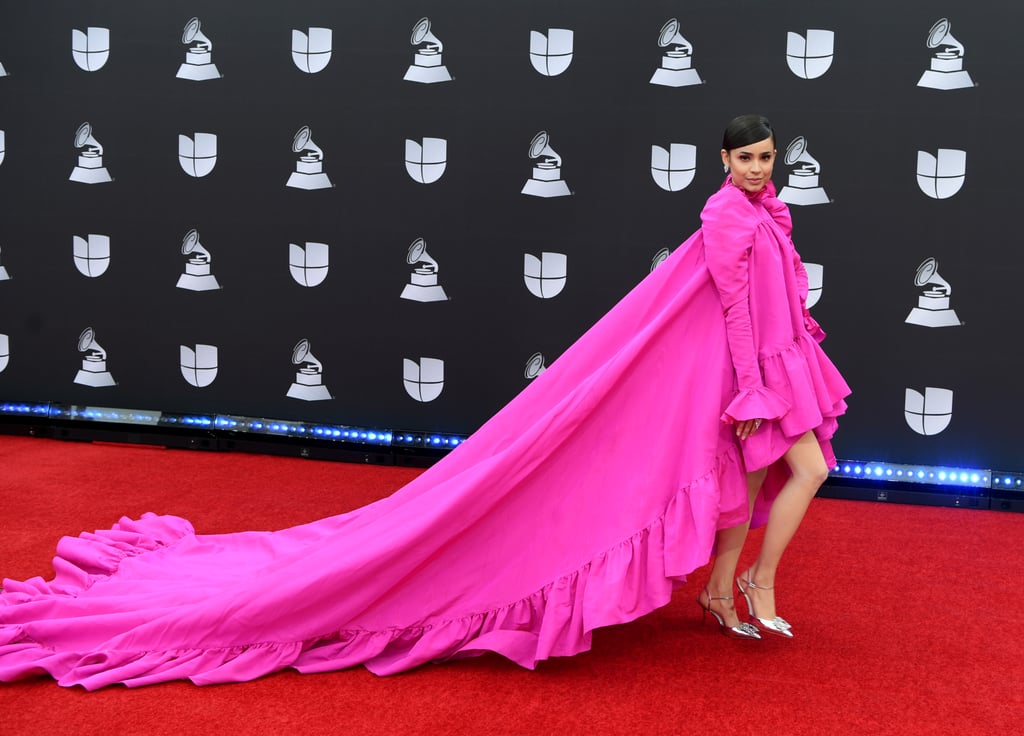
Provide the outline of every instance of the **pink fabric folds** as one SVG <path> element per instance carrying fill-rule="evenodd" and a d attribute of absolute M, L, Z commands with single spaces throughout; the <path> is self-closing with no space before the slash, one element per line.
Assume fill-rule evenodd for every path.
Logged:
<path fill-rule="evenodd" d="M 54 580 L 5 581 L 0 601 L 0 681 L 47 673 L 63 684 L 93 689 L 116 683 L 136 686 L 185 677 L 198 684 L 248 680 L 287 667 L 313 673 L 361 664 L 381 675 L 399 672 L 426 662 L 497 652 L 529 669 L 547 657 L 571 655 L 589 648 L 594 628 L 630 621 L 668 602 L 673 588 L 708 561 L 716 530 L 742 522 L 747 516 L 744 464 L 731 427 L 719 419 L 737 391 L 721 302 L 706 269 L 703 239 L 698 232 L 460 448 L 392 496 L 349 513 L 278 531 L 197 536 L 185 519 L 148 514 L 136 521 L 123 519 L 112 529 L 61 541 Z M 793 407 L 778 422 L 782 434 L 813 419 L 822 402 L 814 397 L 823 368 L 800 364 L 823 358 L 801 339 L 770 357 L 771 387 Z"/>

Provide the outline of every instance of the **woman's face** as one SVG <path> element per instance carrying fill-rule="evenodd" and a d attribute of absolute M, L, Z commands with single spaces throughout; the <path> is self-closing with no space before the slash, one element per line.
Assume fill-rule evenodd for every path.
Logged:
<path fill-rule="evenodd" d="M 733 183 L 748 192 L 754 193 L 758 192 L 765 187 L 771 176 L 776 153 L 773 139 L 769 137 L 759 142 L 729 150 L 722 149 L 721 153 L 723 162 L 728 168 Z"/>

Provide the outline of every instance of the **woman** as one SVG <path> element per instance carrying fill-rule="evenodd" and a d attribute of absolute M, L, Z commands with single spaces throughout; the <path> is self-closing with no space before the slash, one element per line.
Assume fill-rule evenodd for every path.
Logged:
<path fill-rule="evenodd" d="M 731 182 L 704 209 L 708 237 L 700 230 L 459 448 L 390 497 L 353 511 L 281 531 L 198 535 L 184 518 L 151 514 L 59 542 L 53 580 L 5 581 L 0 599 L 0 682 L 46 673 L 62 684 L 94 689 L 114 683 L 136 686 L 183 678 L 202 684 L 247 680 L 288 667 L 307 673 L 363 665 L 376 674 L 391 674 L 430 662 L 496 652 L 529 669 L 549 656 L 568 656 L 589 649 L 593 629 L 634 619 L 666 603 L 691 572 L 707 564 L 718 533 L 717 575 L 731 573 L 750 515 L 748 487 L 762 476 L 765 502 L 778 495 L 784 511 L 769 522 L 784 533 L 804 485 L 781 484 L 787 474 L 759 471 L 781 459 L 803 474 L 810 429 L 822 443 L 820 464 L 848 389 L 805 329 L 800 294 L 807 292 L 784 222 L 785 208 L 764 189 L 744 194 Z M 769 587 L 777 560 L 766 551 L 744 585 L 759 616 L 774 621 Z M 714 575 L 703 602 L 733 630 L 741 630 Z M 781 315 L 762 309 L 762 285 L 776 273 L 785 304 L 766 298 L 767 309 L 783 308 L 778 333 L 763 328 Z M 744 165 L 746 142 L 740 144 L 732 181 L 755 188 L 758 164 Z M 759 276 L 765 256 L 790 262 Z M 755 362 L 751 338 L 757 340 L 765 386 Z M 738 319 L 749 293 L 749 320 Z M 747 291 L 741 266 L 750 263 Z M 782 336 L 790 347 L 774 353 Z"/>
<path fill-rule="evenodd" d="M 775 613 L 774 576 L 783 553 L 835 459 L 827 442 L 835 429 L 835 416 L 845 408 L 840 399 L 850 392 L 834 368 L 810 342 L 809 336 L 820 342 L 825 335 L 806 310 L 807 274 L 790 240 L 791 220 L 787 207 L 777 199 L 770 179 L 776 154 L 774 133 L 766 117 L 750 114 L 734 119 L 725 131 L 721 155 L 728 177 L 720 192 L 710 199 L 701 217 L 706 263 L 722 302 L 739 393 L 723 413 L 723 420 L 734 424 L 743 451 L 752 508 L 770 466 L 781 457 L 790 475 L 773 501 L 759 557 L 735 582 L 739 591 L 745 598 L 753 625 L 739 623 L 730 591 L 749 524 L 722 529 L 716 536 L 717 556 L 707 585 L 697 603 L 717 618 L 726 634 L 740 638 L 760 638 L 756 629 L 791 639 L 792 627 Z M 781 396 L 774 389 L 792 387 L 790 371 L 821 370 L 823 394 Z"/>

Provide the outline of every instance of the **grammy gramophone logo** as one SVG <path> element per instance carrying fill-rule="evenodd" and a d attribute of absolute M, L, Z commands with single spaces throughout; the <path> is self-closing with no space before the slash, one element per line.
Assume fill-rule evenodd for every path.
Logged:
<path fill-rule="evenodd" d="M 925 290 L 918 296 L 918 303 L 906 318 L 905 323 L 933 328 L 940 327 L 958 326 L 962 324 L 956 313 L 950 306 L 951 285 L 938 274 L 938 261 L 930 256 L 922 262 L 915 273 L 914 285 Z"/>
<path fill-rule="evenodd" d="M 447 139 L 426 137 L 419 141 L 405 139 L 405 164 L 407 172 L 414 181 L 423 184 L 429 184 L 438 181 L 446 171 L 447 157 Z"/>
<path fill-rule="evenodd" d="M 293 243 L 289 243 L 289 271 L 294 281 L 304 287 L 316 287 L 323 283 L 329 273 L 329 246 L 325 243 L 307 241 L 301 245 Z"/>
<path fill-rule="evenodd" d="M 432 32 L 430 19 L 424 16 L 413 27 L 409 43 L 416 48 L 413 64 L 409 66 L 404 77 L 406 81 L 422 83 L 435 83 L 451 81 L 452 77 L 442 61 L 443 44 Z"/>
<path fill-rule="evenodd" d="M 117 385 L 106 366 L 107 353 L 96 340 L 95 330 L 91 327 L 87 327 L 80 335 L 77 344 L 79 353 L 83 353 L 82 366 L 74 379 L 75 383 L 92 387 L 103 387 Z"/>
<path fill-rule="evenodd" d="M 189 176 L 199 178 L 204 177 L 212 172 L 217 162 L 218 140 L 216 134 L 201 132 L 196 132 L 191 137 L 179 133 L 178 140 L 178 159 L 181 167 Z"/>
<path fill-rule="evenodd" d="M 650 80 L 651 84 L 673 87 L 680 87 L 701 84 L 702 80 L 692 65 L 693 45 L 681 34 L 679 21 L 673 17 L 663 25 L 658 37 L 658 46 L 665 50 L 662 57 L 661 65 L 654 73 Z"/>
<path fill-rule="evenodd" d="M 307 401 L 316 401 L 333 399 L 333 397 L 323 383 L 323 364 L 312 354 L 310 341 L 304 338 L 297 343 L 293 349 L 291 359 L 292 364 L 297 366 L 295 378 L 287 393 L 287 397 Z"/>
<path fill-rule="evenodd" d="M 102 234 L 89 234 L 83 237 L 77 235 L 73 236 L 73 257 L 76 268 L 82 275 L 91 278 L 99 277 L 106 272 L 110 264 L 111 256 L 110 237 Z"/>
<path fill-rule="evenodd" d="M 444 361 L 440 359 L 427 357 L 421 357 L 418 361 L 407 358 L 403 359 L 403 385 L 409 396 L 420 402 L 429 402 L 438 398 L 444 387 Z"/>
<path fill-rule="evenodd" d="M 213 42 L 202 32 L 200 19 L 194 16 L 185 25 L 181 38 L 181 43 L 187 47 L 185 59 L 179 68 L 175 77 L 195 81 L 206 81 L 222 77 L 212 59 Z"/>
<path fill-rule="evenodd" d="M 524 371 L 524 376 L 529 382 L 546 371 L 545 357 L 541 352 L 536 352 L 527 361 Z"/>
<path fill-rule="evenodd" d="M 530 30 L 530 46 L 529 55 L 532 66 L 539 73 L 545 76 L 558 76 L 567 70 L 573 59 L 574 32 L 570 29 L 556 28 L 549 28 L 546 33 Z"/>
<path fill-rule="evenodd" d="M 671 250 L 664 246 L 655 253 L 651 260 L 649 271 L 652 272 L 659 266 L 663 264 L 671 255 Z"/>
<path fill-rule="evenodd" d="M 531 178 L 527 180 L 520 193 L 528 195 L 547 198 L 552 197 L 566 196 L 572 194 L 561 173 L 562 159 L 551 146 L 549 134 L 545 131 L 539 131 L 531 141 L 528 153 L 530 159 L 536 161 L 533 169 Z"/>
<path fill-rule="evenodd" d="M 294 135 L 292 143 L 292 152 L 298 155 L 295 166 L 295 170 L 291 173 L 286 186 L 306 190 L 314 190 L 331 188 L 333 184 L 323 169 L 324 151 L 312 140 L 312 133 L 309 126 L 304 125 Z"/>
<path fill-rule="evenodd" d="M 212 271 L 211 266 L 213 258 L 211 252 L 201 244 L 197 229 L 191 229 L 183 237 L 180 250 L 182 255 L 186 257 L 184 272 L 180 275 L 176 285 L 177 288 L 195 291 L 206 291 L 220 289 L 221 287 Z"/>
<path fill-rule="evenodd" d="M 292 30 L 291 50 L 293 61 L 298 69 L 309 74 L 317 73 L 324 70 L 331 61 L 333 32 L 331 28 L 317 27 L 310 27 L 306 32 L 296 29 Z"/>
<path fill-rule="evenodd" d="M 693 144 L 670 143 L 668 149 L 652 144 L 651 153 L 651 174 L 656 184 L 665 191 L 676 192 L 685 189 L 695 178 L 697 150 Z"/>
<path fill-rule="evenodd" d="M 108 28 L 102 27 L 89 27 L 84 31 L 72 29 L 72 56 L 75 63 L 82 71 L 92 72 L 97 71 L 103 67 L 109 58 L 110 48 L 110 32 Z"/>
<path fill-rule="evenodd" d="M 791 167 L 787 185 L 779 192 L 778 199 L 792 205 L 813 205 L 829 203 L 829 198 L 819 183 L 820 163 L 809 154 L 807 138 L 798 135 L 787 147 L 784 157 L 785 164 Z"/>
<path fill-rule="evenodd" d="M 524 279 L 527 289 L 535 296 L 542 299 L 552 298 L 561 293 L 567 282 L 567 254 L 552 252 L 542 252 L 539 258 L 529 253 L 524 255 Z"/>
<path fill-rule="evenodd" d="M 974 87 L 970 74 L 963 68 L 965 48 L 952 34 L 952 25 L 948 19 L 942 18 L 933 24 L 926 37 L 926 46 L 933 51 L 929 69 L 922 74 L 917 86 L 941 90 L 949 90 Z"/>
<path fill-rule="evenodd" d="M 423 302 L 432 302 L 447 301 L 448 297 L 443 287 L 439 284 L 438 277 L 439 263 L 427 253 L 426 244 L 424 238 L 418 238 L 409 246 L 406 256 L 406 262 L 412 269 L 409 282 L 405 286 L 401 294 L 401 299 Z"/>
<path fill-rule="evenodd" d="M 922 192 L 934 199 L 945 199 L 954 196 L 962 187 L 966 178 L 966 151 L 958 149 L 938 149 L 935 154 L 918 150 L 916 172 L 918 185 Z"/>
<path fill-rule="evenodd" d="M 923 393 L 911 388 L 905 388 L 905 398 L 904 415 L 907 423 L 913 431 L 921 435 L 928 436 L 937 435 L 946 429 L 951 422 L 953 411 L 953 391 L 945 388 L 926 387 Z"/>
<path fill-rule="evenodd" d="M 106 183 L 112 181 L 111 177 L 103 163 L 103 147 L 94 136 L 92 125 L 88 122 L 84 122 L 77 129 L 74 138 L 74 147 L 80 150 L 77 163 L 68 180 L 86 184 Z"/>
<path fill-rule="evenodd" d="M 211 385 L 216 378 L 218 370 L 218 350 L 217 346 L 205 344 L 197 344 L 193 346 L 180 345 L 180 366 L 181 374 L 188 384 L 194 387 L 201 388 Z"/>
<path fill-rule="evenodd" d="M 787 32 L 786 57 L 787 63 L 793 74 L 803 79 L 814 79 L 822 76 L 830 69 L 834 56 L 834 32 L 830 30 L 814 29 L 808 29 L 805 36 L 794 32 Z"/>

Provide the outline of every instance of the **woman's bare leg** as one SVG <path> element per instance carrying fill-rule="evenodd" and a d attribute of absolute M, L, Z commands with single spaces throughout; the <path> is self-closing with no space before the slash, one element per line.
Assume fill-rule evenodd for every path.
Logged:
<path fill-rule="evenodd" d="M 813 434 L 808 431 L 783 456 L 792 474 L 772 504 L 759 556 L 743 578 L 749 578 L 757 587 L 749 588 L 748 593 L 759 618 L 771 620 L 777 616 L 774 593 L 775 575 L 784 551 L 798 528 L 812 499 L 828 474 L 828 469 L 818 443 Z"/>
<path fill-rule="evenodd" d="M 732 600 L 707 600 L 708 593 L 713 598 L 731 597 L 737 567 L 749 527 L 749 512 L 766 475 L 766 468 L 747 474 L 747 482 L 749 502 L 747 522 L 725 529 L 719 530 L 716 535 L 716 556 L 707 586 L 707 593 L 702 591 L 699 599 L 703 605 L 708 605 L 723 617 L 727 626 L 734 627 L 740 623 Z"/>

